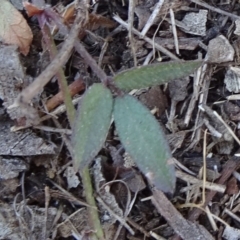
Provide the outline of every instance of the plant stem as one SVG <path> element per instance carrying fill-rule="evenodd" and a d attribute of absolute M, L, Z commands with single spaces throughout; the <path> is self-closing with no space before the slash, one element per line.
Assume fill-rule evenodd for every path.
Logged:
<path fill-rule="evenodd" d="M 75 117 L 75 109 L 73 104 L 72 103 L 71 95 L 69 90 L 67 81 L 64 73 L 62 68 L 60 68 L 56 74 L 56 75 L 58 79 L 58 83 L 63 96 L 64 101 L 69 122 L 72 128 Z M 57 54 L 57 48 L 51 34 L 49 29 L 47 25 L 41 26 L 41 24 L 40 24 L 43 34 L 44 39 L 46 44 L 49 51 L 51 60 L 53 60 Z"/>
<path fill-rule="evenodd" d="M 86 167 L 80 172 L 81 178 L 82 176 L 82 181 L 85 191 L 86 202 L 90 205 L 92 206 L 96 206 L 96 204 L 95 200 L 93 196 L 93 190 L 91 181 L 90 174 L 88 167 Z M 98 240 L 104 240 L 104 234 L 102 230 L 101 224 L 99 220 L 99 217 L 97 209 L 93 208 L 88 208 L 90 223 L 92 226 L 96 236 Z"/>
<path fill-rule="evenodd" d="M 92 70 L 99 78 L 101 80 L 103 84 L 107 85 L 108 78 L 104 71 L 100 68 L 96 62 L 81 43 L 76 41 L 74 45 L 75 46 L 75 50 L 79 53 L 86 63 L 90 66 Z"/>
<path fill-rule="evenodd" d="M 56 73 L 59 69 L 59 68 L 65 64 L 67 60 L 71 53 L 72 48 L 80 30 L 86 20 L 83 15 L 84 14 L 80 9 L 77 13 L 75 20 L 67 37 L 57 55 L 40 75 L 27 87 L 19 94 L 17 98 L 14 102 L 9 108 L 12 108 L 20 106 L 25 104 L 29 104 L 33 97 L 37 95 Z"/>
<path fill-rule="evenodd" d="M 97 208 L 93 208 L 97 205 L 93 196 L 93 190 L 92 186 L 91 179 L 88 167 L 85 167 L 81 173 L 82 180 L 83 186 L 86 196 L 86 200 L 88 204 L 92 206 L 88 208 L 89 217 L 90 221 L 89 222 L 94 231 L 91 237 L 95 240 L 104 240 L 104 235 L 99 218 Z M 72 103 L 71 97 L 63 70 L 61 68 L 56 74 L 59 81 L 59 85 L 62 92 L 64 101 L 66 108 L 68 119 L 70 123 L 71 127 L 73 127 L 73 123 L 75 118 L 75 109 Z M 48 27 L 46 25 L 42 26 L 41 16 L 39 19 L 39 23 L 42 29 L 43 33 L 44 39 L 48 47 L 50 53 L 51 59 L 54 59 L 57 54 L 57 49 Z M 103 70 L 98 67 L 97 69 L 101 75 L 103 82 L 107 81 L 107 77 Z M 82 52 L 86 53 L 89 55 L 87 59 L 93 60 L 94 61 L 82 45 Z"/>

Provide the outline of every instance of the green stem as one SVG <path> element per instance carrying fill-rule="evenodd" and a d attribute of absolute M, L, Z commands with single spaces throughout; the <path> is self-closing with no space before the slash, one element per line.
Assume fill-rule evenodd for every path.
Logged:
<path fill-rule="evenodd" d="M 93 227 L 94 232 L 91 237 L 95 240 L 104 240 L 104 235 L 99 218 L 95 200 L 93 196 L 93 190 L 92 186 L 91 179 L 88 167 L 86 167 L 81 173 L 82 180 L 83 186 L 86 196 L 86 202 L 93 207 L 89 208 L 88 209 L 90 222 L 92 229 Z M 70 123 L 71 127 L 73 127 L 73 123 L 75 118 L 75 109 L 73 103 L 72 105 L 72 101 L 65 75 L 62 69 L 59 69 L 59 70 L 56 74 L 60 88 L 63 94 L 64 102 L 66 106 L 66 108 L 68 119 Z M 45 25 L 42 29 L 44 38 L 50 54 L 51 60 L 55 57 L 57 53 L 57 49 L 53 39 L 50 32 L 49 28 Z"/>
<path fill-rule="evenodd" d="M 88 167 L 85 167 L 81 173 L 83 188 L 84 186 L 85 192 L 86 201 L 89 205 L 94 206 L 96 206 L 96 204 L 95 200 L 93 196 L 93 190 L 92 186 L 91 179 Z M 99 218 L 98 212 L 97 209 L 92 207 L 93 208 L 88 208 L 88 210 L 90 221 L 91 227 L 92 227 L 97 238 L 97 239 L 102 240 L 104 240 L 104 235 Z"/>
<path fill-rule="evenodd" d="M 56 74 L 58 81 L 60 89 L 62 92 L 68 118 L 69 122 L 72 128 L 75 117 L 75 109 L 73 103 L 72 105 L 72 100 L 68 86 L 68 84 L 63 70 L 61 67 Z M 45 42 L 49 51 L 51 60 L 54 59 L 57 54 L 57 48 L 50 32 L 49 28 L 45 25 L 42 29 Z"/>

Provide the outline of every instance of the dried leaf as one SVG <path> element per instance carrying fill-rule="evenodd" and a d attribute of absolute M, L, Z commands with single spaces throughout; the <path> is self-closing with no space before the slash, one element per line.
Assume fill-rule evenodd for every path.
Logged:
<path fill-rule="evenodd" d="M 113 100 L 112 95 L 109 89 L 105 88 L 102 84 L 95 84 L 91 86 L 85 94 L 79 107 L 77 115 L 75 124 L 73 130 L 73 134 L 72 138 L 74 154 L 74 165 L 75 171 L 82 167 L 89 163 L 96 155 L 100 150 L 105 140 L 110 126 L 112 110 Z"/>
<path fill-rule="evenodd" d="M 117 86 L 121 89 L 125 90 L 129 90 L 143 88 L 150 87 L 154 85 L 160 85 L 176 79 L 185 77 L 189 75 L 197 68 L 201 66 L 202 62 L 200 61 L 188 61 L 186 62 L 170 62 L 139 67 L 124 71 L 115 76 L 114 79 Z"/>
<path fill-rule="evenodd" d="M 165 137 L 157 121 L 150 113 L 147 108 L 131 96 L 125 95 L 125 96 L 116 98 L 114 108 L 114 117 L 117 130 L 121 141 L 128 152 L 134 160 L 140 169 L 150 181 L 158 188 L 165 192 L 173 192 L 175 185 L 175 174 L 173 165 L 169 164 L 168 160 L 171 158 L 170 150 Z"/>
<path fill-rule="evenodd" d="M 42 9 L 38 7 L 31 3 L 25 1 L 24 3 L 23 1 L 23 5 L 26 10 L 29 17 L 30 17 L 43 13 L 44 9 Z"/>
<path fill-rule="evenodd" d="M 89 20 L 86 26 L 86 29 L 93 31 L 99 28 L 99 27 L 112 28 L 116 26 L 115 22 L 114 22 L 111 20 L 103 16 L 96 14 L 90 14 L 89 16 Z"/>
<path fill-rule="evenodd" d="M 17 45 L 19 48 L 21 53 L 25 55 L 27 55 L 29 51 L 30 45 L 32 41 L 33 37 L 31 30 L 26 21 L 16 8 L 8 1 L 6 0 L 2 0 L 1 2 L 0 15 L 0 37 L 3 42 L 9 44 L 13 45 Z"/>
<path fill-rule="evenodd" d="M 116 23 L 108 18 L 101 15 L 91 13 L 90 12 L 88 21 L 85 27 L 85 29 L 93 31 L 94 30 L 98 29 L 99 27 L 112 28 L 116 26 Z M 76 9 L 75 8 L 75 4 L 74 2 L 67 5 L 67 6 L 63 8 L 58 11 L 63 18 L 64 23 L 67 24 L 73 23 L 75 16 Z"/>

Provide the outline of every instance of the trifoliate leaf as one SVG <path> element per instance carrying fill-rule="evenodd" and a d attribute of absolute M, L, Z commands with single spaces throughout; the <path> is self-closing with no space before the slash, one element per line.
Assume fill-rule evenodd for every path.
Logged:
<path fill-rule="evenodd" d="M 148 65 L 130 69 L 122 72 L 118 74 L 114 77 L 115 83 L 120 89 L 128 91 L 135 89 L 150 87 L 154 85 L 160 85 L 176 79 L 185 77 L 189 75 L 194 72 L 197 68 L 201 66 L 202 62 L 200 61 L 188 61 L 186 62 L 170 62 L 158 64 Z"/>
<path fill-rule="evenodd" d="M 136 163 L 139 168 L 145 175 L 156 187 L 165 192 L 173 192 L 175 185 L 175 173 L 173 165 L 168 163 L 172 156 L 165 136 L 161 129 L 159 124 L 146 107 L 130 95 L 124 95 L 126 96 L 116 98 L 114 105 L 114 118 L 117 131 L 121 141 L 127 151 Z"/>
<path fill-rule="evenodd" d="M 74 167 L 76 171 L 83 167 L 90 163 L 100 150 L 102 147 L 106 138 L 111 121 L 111 117 L 113 104 L 113 100 L 111 92 L 101 84 L 94 84 L 88 89 L 83 98 L 78 109 L 76 120 L 73 129 L 72 142 L 73 146 L 74 162 Z"/>

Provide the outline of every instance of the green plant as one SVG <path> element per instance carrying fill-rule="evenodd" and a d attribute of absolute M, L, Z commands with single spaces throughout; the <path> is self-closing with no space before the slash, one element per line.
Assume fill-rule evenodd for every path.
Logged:
<path fill-rule="evenodd" d="M 174 166 L 170 163 L 171 153 L 167 141 L 159 124 L 155 118 L 148 110 L 148 109 L 133 97 L 123 92 L 123 90 L 130 90 L 136 88 L 143 88 L 166 83 L 177 78 L 181 78 L 189 75 L 198 67 L 202 64 L 200 61 L 190 61 L 186 62 L 177 62 L 152 65 L 131 69 L 121 73 L 116 76 L 106 84 L 93 84 L 86 92 L 78 109 L 76 120 L 73 129 L 72 139 L 74 154 L 74 165 L 76 170 L 82 170 L 89 164 L 98 153 L 104 144 L 113 117 L 119 137 L 126 150 L 131 156 L 139 168 L 145 175 L 151 183 L 164 192 L 173 192 L 175 187 L 175 177 Z M 115 92 L 117 96 L 113 97 L 112 92 Z"/>

